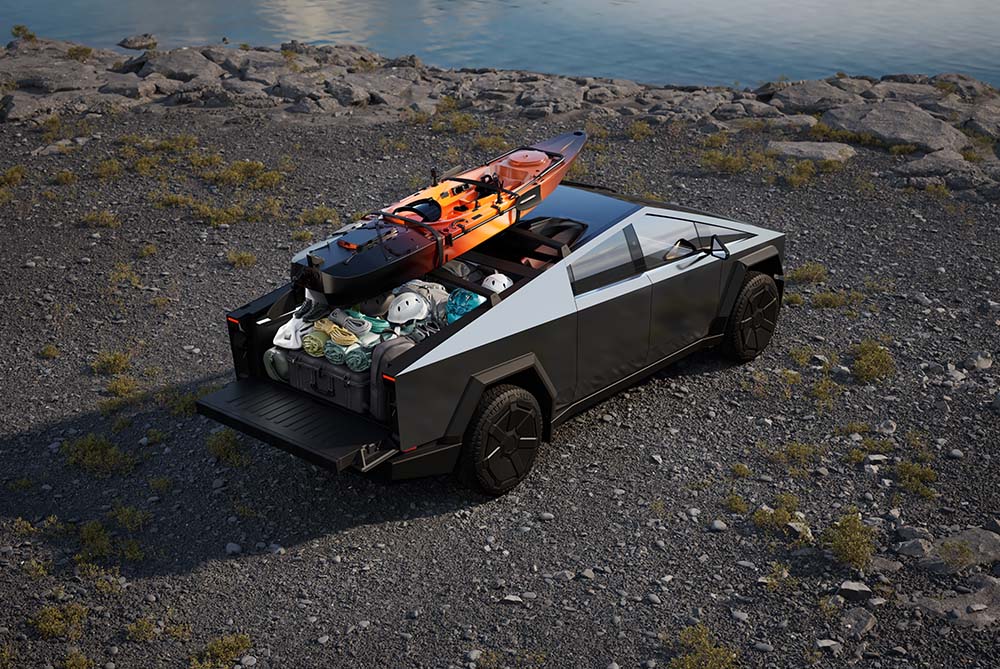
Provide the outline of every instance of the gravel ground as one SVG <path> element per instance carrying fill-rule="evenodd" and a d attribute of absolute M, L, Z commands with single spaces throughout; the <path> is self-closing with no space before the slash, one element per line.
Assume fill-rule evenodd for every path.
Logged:
<path fill-rule="evenodd" d="M 792 189 L 781 165 L 723 175 L 699 166 L 704 134 L 680 124 L 657 126 L 649 138 L 627 139 L 627 120 L 604 121 L 609 132 L 586 157 L 586 180 L 696 206 L 786 232 L 789 267 L 816 260 L 829 271 L 824 284 L 790 283 L 787 293 L 804 296 L 804 305 L 785 307 L 772 347 L 752 365 L 733 366 L 711 352 L 696 355 L 558 428 L 527 481 L 502 499 L 486 500 L 444 479 L 394 483 L 352 474 L 334 476 L 246 437 L 227 464 L 206 450 L 215 423 L 183 412 L 183 395 L 228 380 L 231 363 L 223 314 L 286 280 L 294 230 L 323 235 L 331 225 L 292 226 L 301 211 L 320 205 L 335 207 L 343 218 L 392 200 L 453 153 L 469 164 L 489 155 L 473 138 L 501 134 L 519 143 L 580 126 L 584 119 L 505 122 L 480 117 L 496 128 L 461 135 L 395 121 L 256 116 L 251 112 L 173 111 L 65 121 L 57 134 L 90 139 L 71 152 L 31 155 L 51 142 L 29 126 L 0 125 L 0 171 L 22 164 L 26 172 L 0 210 L 0 298 L 11 355 L 2 365 L 6 400 L 0 420 L 0 667 L 59 667 L 76 650 L 102 667 L 187 667 L 212 639 L 245 633 L 250 639 L 216 666 L 565 667 L 664 667 L 685 650 L 676 643 L 682 628 L 700 622 L 746 666 L 997 667 L 997 625 L 971 626 L 971 612 L 1000 616 L 1000 595 L 938 618 L 927 603 L 974 592 L 980 579 L 999 575 L 1000 548 L 953 574 L 938 574 L 893 550 L 904 537 L 944 537 L 995 519 L 1000 373 L 989 362 L 1000 353 L 1000 207 L 893 189 L 878 177 L 904 158 L 864 147 L 845 167 Z M 278 186 L 259 190 L 198 179 L 190 153 L 127 147 L 134 137 L 176 138 L 186 132 L 199 136 L 200 154 L 261 161 L 284 174 Z M 874 530 L 876 560 L 860 572 L 833 560 L 819 536 L 853 506 Z M 100 478 L 70 463 L 61 446 L 90 433 L 103 434 L 135 463 L 131 470 Z M 758 527 L 749 516 L 782 493 L 792 494 L 817 541 L 797 541 L 789 532 Z M 852 347 L 868 338 L 890 351 L 896 370 L 880 383 L 863 384 L 851 376 Z M 231 225 L 208 226 L 203 213 L 153 204 L 166 191 L 219 207 L 242 201 L 245 214 Z M 81 629 L 45 634 L 38 612 L 76 602 L 89 610 Z M 896 461 L 924 461 L 936 474 L 926 497 L 901 489 Z M 845 458 L 864 436 L 885 440 L 886 462 L 868 468 Z M 130 367 L 114 378 L 91 371 L 100 352 L 128 351 Z M 842 625 L 868 610 L 878 622 L 860 641 Z M 842 308 L 814 306 L 829 291 L 856 291 Z M 120 228 L 81 223 L 87 212 L 112 211 Z M 751 152 L 769 138 L 749 131 L 728 141 Z M 100 162 L 117 156 L 125 172 L 115 177 L 94 176 Z M 229 251 L 251 251 L 257 263 L 241 270 L 226 262 Z M 160 155 L 147 176 L 133 171 L 135 160 Z M 61 169 L 75 173 L 75 184 L 51 183 Z M 733 493 L 747 502 L 744 513 L 726 508 Z M 843 581 L 861 581 L 874 592 L 855 594 Z M 130 398 L 115 408 L 107 385 Z M 787 573 L 768 588 L 757 579 Z M 46 343 L 58 347 L 58 357 L 43 357 Z"/>

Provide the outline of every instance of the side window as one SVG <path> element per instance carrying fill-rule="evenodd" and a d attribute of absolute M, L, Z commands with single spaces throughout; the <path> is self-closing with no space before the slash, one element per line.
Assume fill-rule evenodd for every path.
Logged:
<path fill-rule="evenodd" d="M 569 265 L 570 278 L 574 295 L 578 295 L 628 278 L 642 272 L 638 259 L 638 252 L 631 226 L 618 232 L 591 249 L 584 251 L 581 257 Z"/>
<path fill-rule="evenodd" d="M 698 232 L 700 249 L 709 249 L 711 244 L 711 240 L 713 236 L 717 236 L 722 243 L 726 244 L 748 238 L 754 236 L 750 233 L 732 229 L 717 225 L 704 223 L 699 222 L 695 224 Z"/>
<path fill-rule="evenodd" d="M 696 252 L 697 234 L 693 223 L 677 219 L 647 215 L 635 223 L 634 226 L 644 260 L 646 270 L 650 270 L 690 255 Z"/>

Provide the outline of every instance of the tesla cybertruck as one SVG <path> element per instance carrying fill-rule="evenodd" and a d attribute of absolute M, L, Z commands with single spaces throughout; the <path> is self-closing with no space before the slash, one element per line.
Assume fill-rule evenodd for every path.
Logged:
<path fill-rule="evenodd" d="M 717 346 L 739 361 L 751 360 L 766 348 L 775 330 L 783 291 L 784 234 L 683 207 L 627 197 L 601 187 L 564 182 L 543 201 L 503 231 L 416 278 L 403 276 L 393 291 L 381 280 L 368 295 L 352 295 L 352 304 L 337 304 L 318 291 L 314 266 L 338 237 L 312 245 L 293 259 L 293 281 L 226 315 L 237 380 L 197 402 L 200 413 L 317 464 L 335 470 L 384 471 L 392 480 L 453 473 L 469 485 L 493 496 L 509 490 L 529 474 L 539 449 L 561 422 L 698 349 Z M 371 253 L 388 253 L 380 238 Z"/>

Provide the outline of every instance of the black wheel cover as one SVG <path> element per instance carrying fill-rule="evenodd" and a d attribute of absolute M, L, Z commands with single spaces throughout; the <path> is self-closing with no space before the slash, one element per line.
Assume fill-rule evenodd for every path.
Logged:
<path fill-rule="evenodd" d="M 483 394 L 466 431 L 462 452 L 456 473 L 465 484 L 489 495 L 500 495 L 513 488 L 529 474 L 544 437 L 542 411 L 536 398 L 524 388 L 509 384 L 500 384 L 489 388 Z"/>
<path fill-rule="evenodd" d="M 505 488 L 517 482 L 527 474 L 533 463 L 540 439 L 537 429 L 538 419 L 533 406 L 522 400 L 515 399 L 507 405 L 489 427 L 484 436 L 483 473 L 489 477 L 497 488 Z"/>
<path fill-rule="evenodd" d="M 747 309 L 744 313 L 744 317 L 739 324 L 739 335 L 742 341 L 744 349 L 748 352 L 760 353 L 766 348 L 775 330 L 779 307 L 777 294 L 768 288 L 774 287 L 766 283 L 754 286 L 748 297 Z"/>
<path fill-rule="evenodd" d="M 768 345 L 775 331 L 780 307 L 780 295 L 773 279 L 768 275 L 752 271 L 747 273 L 744 282 L 736 299 L 726 329 L 724 348 L 731 357 L 741 361 L 748 361 L 757 357 Z"/>

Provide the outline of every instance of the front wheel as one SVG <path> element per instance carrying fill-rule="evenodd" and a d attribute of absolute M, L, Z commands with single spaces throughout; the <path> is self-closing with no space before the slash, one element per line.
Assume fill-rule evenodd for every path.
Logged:
<path fill-rule="evenodd" d="M 780 306 L 780 296 L 776 285 L 772 277 L 766 274 L 750 271 L 746 275 L 726 327 L 724 342 L 724 350 L 730 357 L 743 362 L 753 360 L 767 347 L 775 330 Z"/>
<path fill-rule="evenodd" d="M 542 411 L 537 400 L 530 392 L 518 386 L 503 384 L 488 388 L 483 394 L 466 431 L 457 473 L 462 482 L 489 495 L 501 495 L 514 487 L 527 476 L 534 463 L 543 435 Z"/>

